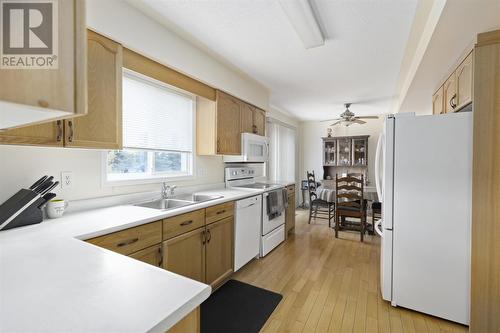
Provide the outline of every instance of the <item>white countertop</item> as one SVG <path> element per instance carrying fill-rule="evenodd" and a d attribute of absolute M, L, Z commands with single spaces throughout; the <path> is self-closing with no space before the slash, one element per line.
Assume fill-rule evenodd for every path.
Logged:
<path fill-rule="evenodd" d="M 134 206 L 117 206 L 70 214 L 56 220 L 48 220 L 36 225 L 0 232 L 0 332 L 164 332 L 203 302 L 211 294 L 210 286 L 95 246 L 82 240 L 106 234 L 228 201 L 239 199 L 262 193 L 258 190 L 219 189 L 198 193 L 223 195 L 224 198 L 164 211 Z"/>

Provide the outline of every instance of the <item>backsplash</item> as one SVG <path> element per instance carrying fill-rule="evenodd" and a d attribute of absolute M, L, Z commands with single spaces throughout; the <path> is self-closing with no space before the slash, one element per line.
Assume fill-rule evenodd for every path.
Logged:
<path fill-rule="evenodd" d="M 0 146 L 0 202 L 4 201 L 22 187 L 28 186 L 45 174 L 53 175 L 58 181 L 63 171 L 71 171 L 73 176 L 73 183 L 71 187 L 67 188 L 58 187 L 54 192 L 61 198 L 68 200 L 77 200 L 124 194 L 156 191 L 160 191 L 160 183 L 122 186 L 102 186 L 102 151 L 98 150 L 13 146 Z M 178 186 L 187 186 L 222 183 L 224 179 L 224 164 L 220 156 L 209 157 L 205 156 L 196 156 L 194 178 L 187 180 L 171 180 Z"/>

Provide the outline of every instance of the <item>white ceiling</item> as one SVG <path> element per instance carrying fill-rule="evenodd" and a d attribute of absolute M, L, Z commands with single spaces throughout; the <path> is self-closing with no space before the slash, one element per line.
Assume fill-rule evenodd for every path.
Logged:
<path fill-rule="evenodd" d="M 270 89 L 270 104 L 287 111 L 304 120 L 322 120 L 336 117 L 344 110 L 343 103 L 352 102 L 351 110 L 359 115 L 370 115 L 390 112 L 391 100 L 395 94 L 396 83 L 415 11 L 417 0 L 312 0 L 312 5 L 319 17 L 321 27 L 328 40 L 323 47 L 306 50 L 281 8 L 278 0 L 186 0 L 182 1 L 162 0 L 128 0 L 135 6 L 192 42 L 234 66 Z"/>

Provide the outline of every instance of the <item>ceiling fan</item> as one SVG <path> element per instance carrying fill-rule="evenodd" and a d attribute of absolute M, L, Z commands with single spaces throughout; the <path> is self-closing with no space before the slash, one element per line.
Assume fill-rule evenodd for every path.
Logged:
<path fill-rule="evenodd" d="M 348 110 L 351 105 L 351 103 L 345 103 L 344 105 L 346 109 L 343 113 L 340 114 L 339 118 L 335 119 L 325 120 L 324 122 L 334 121 L 336 122 L 332 124 L 329 126 L 334 126 L 340 124 L 344 124 L 346 127 L 351 125 L 352 124 L 365 124 L 366 122 L 360 119 L 378 119 L 378 116 L 362 116 L 364 117 L 356 116 L 352 111 Z"/>

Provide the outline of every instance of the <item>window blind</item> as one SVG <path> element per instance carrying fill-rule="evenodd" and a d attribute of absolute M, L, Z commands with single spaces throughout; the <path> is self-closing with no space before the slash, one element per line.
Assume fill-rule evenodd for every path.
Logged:
<path fill-rule="evenodd" d="M 293 129 L 274 122 L 267 122 L 267 134 L 270 140 L 270 155 L 268 171 L 270 180 L 275 181 L 295 181 L 296 147 L 296 131 Z"/>
<path fill-rule="evenodd" d="M 193 152 L 193 127 L 194 99 L 190 96 L 181 94 L 159 82 L 152 79 L 148 79 L 127 71 L 123 76 L 123 144 L 125 148 L 173 151 L 182 152 Z"/>

